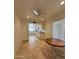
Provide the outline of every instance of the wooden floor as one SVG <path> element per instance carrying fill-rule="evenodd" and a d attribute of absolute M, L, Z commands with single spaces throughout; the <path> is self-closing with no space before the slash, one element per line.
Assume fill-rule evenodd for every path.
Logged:
<path fill-rule="evenodd" d="M 34 35 L 30 35 L 29 37 L 29 41 L 27 42 L 23 42 L 19 49 L 18 50 L 15 55 L 15 59 L 65 59 L 64 56 L 64 48 L 62 48 L 56 47 L 54 52 L 52 49 L 52 46 L 48 45 L 44 40 L 40 40 Z"/>

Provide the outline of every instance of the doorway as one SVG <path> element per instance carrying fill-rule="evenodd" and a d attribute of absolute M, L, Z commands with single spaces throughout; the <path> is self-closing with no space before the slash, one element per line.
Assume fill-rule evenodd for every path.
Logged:
<path fill-rule="evenodd" d="M 28 23 L 28 27 L 29 37 L 29 43 L 33 43 L 37 41 L 40 36 L 40 32 L 42 29 L 42 24 L 36 23 Z"/>

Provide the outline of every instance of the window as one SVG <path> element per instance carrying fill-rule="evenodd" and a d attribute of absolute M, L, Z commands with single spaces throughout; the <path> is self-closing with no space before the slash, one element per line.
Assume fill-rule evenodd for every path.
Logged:
<path fill-rule="evenodd" d="M 63 40 L 64 40 L 65 36 L 65 24 L 64 20 L 58 20 L 60 21 L 55 21 L 53 24 L 53 28 L 52 26 L 53 31 L 52 32 L 53 38 L 57 38 Z"/>
<path fill-rule="evenodd" d="M 35 32 L 37 28 L 37 24 L 31 23 L 29 23 L 29 32 Z"/>

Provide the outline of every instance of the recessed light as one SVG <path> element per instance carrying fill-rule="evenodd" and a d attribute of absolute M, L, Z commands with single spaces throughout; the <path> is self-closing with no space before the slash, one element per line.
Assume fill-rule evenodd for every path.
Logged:
<path fill-rule="evenodd" d="M 27 16 L 27 20 L 28 19 L 31 17 Z"/>
<path fill-rule="evenodd" d="M 59 4 L 63 5 L 65 2 L 66 1 L 63 1 Z"/>
<path fill-rule="evenodd" d="M 33 12 L 35 15 L 39 15 L 37 11 L 35 10 L 33 10 Z"/>

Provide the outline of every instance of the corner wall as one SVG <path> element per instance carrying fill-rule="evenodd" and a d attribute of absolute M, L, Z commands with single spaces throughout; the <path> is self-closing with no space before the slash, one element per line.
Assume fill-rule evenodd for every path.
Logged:
<path fill-rule="evenodd" d="M 46 24 L 42 24 L 44 25 L 44 29 L 46 30 L 44 36 L 45 34 L 45 38 L 52 38 L 53 32 L 52 34 L 53 28 L 53 26 L 52 25 L 54 21 L 57 21 L 62 19 L 66 16 L 65 15 L 64 11 L 62 11 L 58 13 L 53 17 L 52 15 L 52 18 L 47 20 L 45 23 Z"/>
<path fill-rule="evenodd" d="M 16 13 L 15 12 L 14 19 L 14 53 L 16 53 L 16 52 L 20 46 L 22 42 L 22 24 L 20 19 Z"/>

